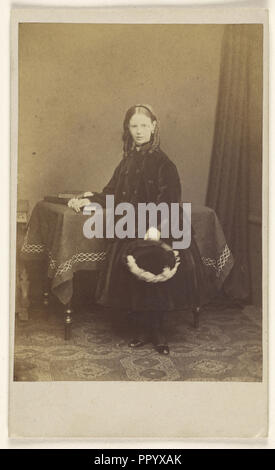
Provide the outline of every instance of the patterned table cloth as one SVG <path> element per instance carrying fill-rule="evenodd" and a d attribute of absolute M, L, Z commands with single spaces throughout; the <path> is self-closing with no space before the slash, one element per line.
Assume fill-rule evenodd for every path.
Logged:
<path fill-rule="evenodd" d="M 21 253 L 21 257 L 26 260 L 46 258 L 48 266 L 48 276 L 51 280 L 51 292 L 57 296 L 62 303 L 66 304 L 71 300 L 73 292 L 73 273 L 80 270 L 99 270 L 103 268 L 106 255 L 106 239 L 87 239 L 83 234 L 83 222 L 90 216 L 85 216 L 82 212 L 76 213 L 65 205 L 52 203 L 40 200 L 33 209 L 29 222 Z M 192 204 L 192 224 L 202 259 L 217 289 L 221 287 L 232 268 L 234 263 L 233 257 L 228 246 L 220 223 L 214 210 L 207 207 Z"/>

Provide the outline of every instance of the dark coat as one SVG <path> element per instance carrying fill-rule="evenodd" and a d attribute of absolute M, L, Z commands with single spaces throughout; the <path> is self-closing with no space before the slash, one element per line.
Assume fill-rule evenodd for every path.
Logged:
<path fill-rule="evenodd" d="M 92 200 L 97 200 L 104 206 L 106 195 L 114 195 L 115 199 L 115 204 L 122 202 L 129 202 L 134 205 L 141 202 L 147 203 L 152 202 L 157 204 L 161 202 L 180 202 L 181 198 L 181 185 L 179 176 L 175 165 L 161 149 L 157 150 L 151 153 L 145 150 L 149 147 L 143 146 L 140 151 L 133 150 L 129 157 L 122 159 L 115 170 L 112 177 L 101 193 L 96 193 Z"/>
<path fill-rule="evenodd" d="M 122 257 L 129 239 L 116 239 L 110 241 L 107 253 L 107 260 L 105 270 L 101 275 L 98 286 L 97 293 L 98 300 L 102 305 L 113 306 L 130 310 L 172 310 L 188 306 L 195 306 L 201 304 L 205 296 L 205 291 L 207 287 L 204 268 L 194 237 L 193 236 L 190 248 L 180 251 L 181 264 L 175 276 L 171 279 L 163 283 L 153 284 L 138 280 L 130 273 L 122 262 Z M 141 202 L 168 203 L 181 201 L 181 184 L 177 169 L 175 165 L 161 149 L 150 152 L 150 147 L 144 145 L 140 151 L 134 150 L 128 157 L 121 160 L 108 184 L 104 188 L 102 193 L 95 194 L 95 199 L 103 204 L 106 194 L 113 194 L 115 198 L 115 204 L 122 202 L 129 202 L 134 205 Z"/>
<path fill-rule="evenodd" d="M 115 171 L 110 181 L 103 190 L 103 194 L 114 194 L 116 204 L 126 201 L 133 204 L 143 202 L 153 202 L 157 204 L 161 202 L 180 202 L 181 196 L 181 185 L 176 166 L 161 150 L 150 153 L 143 150 L 138 151 L 136 150 L 131 153 L 129 157 L 122 159 Z"/>

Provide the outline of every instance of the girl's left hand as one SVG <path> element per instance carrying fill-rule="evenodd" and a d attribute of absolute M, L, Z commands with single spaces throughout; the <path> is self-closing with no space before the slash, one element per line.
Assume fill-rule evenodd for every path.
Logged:
<path fill-rule="evenodd" d="M 150 227 L 147 231 L 144 237 L 144 240 L 151 240 L 158 241 L 160 239 L 160 235 L 161 235 L 159 230 L 158 229 L 154 227 Z"/>

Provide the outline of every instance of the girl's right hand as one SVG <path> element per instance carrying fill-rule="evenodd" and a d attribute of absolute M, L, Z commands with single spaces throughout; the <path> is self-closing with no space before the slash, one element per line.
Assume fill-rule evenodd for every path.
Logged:
<path fill-rule="evenodd" d="M 73 198 L 69 200 L 67 205 L 71 208 L 77 212 L 79 212 L 82 207 L 86 207 L 85 206 L 90 204 L 90 200 L 86 198 L 79 199 L 77 198 Z"/>

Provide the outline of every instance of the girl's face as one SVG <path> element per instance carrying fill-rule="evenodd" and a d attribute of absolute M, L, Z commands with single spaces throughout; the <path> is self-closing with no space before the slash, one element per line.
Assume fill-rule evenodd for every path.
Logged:
<path fill-rule="evenodd" d="M 143 114 L 134 114 L 131 118 L 129 122 L 129 130 L 132 137 L 137 147 L 150 141 L 151 136 L 154 131 L 156 123 L 151 121 L 150 117 Z"/>

